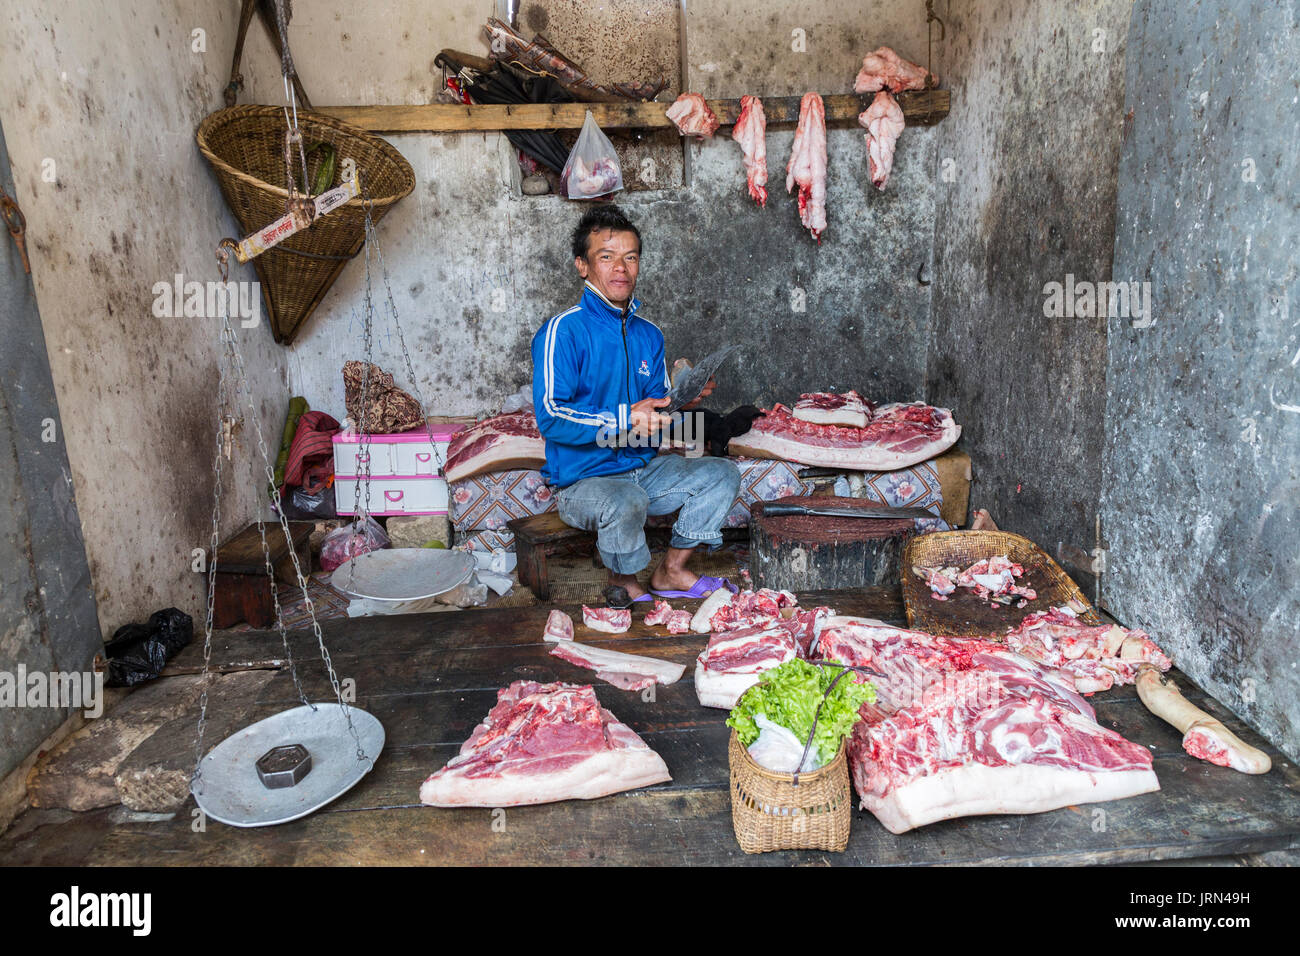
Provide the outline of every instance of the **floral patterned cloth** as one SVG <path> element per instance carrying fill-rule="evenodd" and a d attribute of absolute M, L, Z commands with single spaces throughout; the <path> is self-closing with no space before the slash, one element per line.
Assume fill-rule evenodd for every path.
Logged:
<path fill-rule="evenodd" d="M 449 485 L 450 513 L 458 544 L 467 544 L 480 550 L 514 550 L 513 536 L 506 528 L 506 521 L 556 510 L 555 489 L 546 484 L 538 470 L 515 470 L 480 474 Z M 936 471 L 928 462 L 895 472 L 864 472 L 862 496 L 886 505 L 923 507 L 936 513 L 934 519 L 917 519 L 918 530 L 947 530 L 947 526 L 938 516 L 943 497 Z M 724 522 L 724 527 L 747 527 L 751 503 L 760 500 L 766 501 L 794 495 L 811 495 L 813 484 L 798 477 L 798 470 L 806 466 L 781 460 L 735 458 L 742 475 L 739 494 Z M 647 523 L 671 525 L 673 516 L 655 516 Z"/>

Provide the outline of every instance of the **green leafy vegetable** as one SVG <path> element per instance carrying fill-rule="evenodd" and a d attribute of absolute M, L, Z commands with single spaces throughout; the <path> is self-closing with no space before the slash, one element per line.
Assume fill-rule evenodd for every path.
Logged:
<path fill-rule="evenodd" d="M 759 681 L 742 696 L 726 721 L 727 725 L 736 730 L 741 743 L 747 747 L 757 739 L 760 731 L 754 720 L 755 715 L 762 714 L 770 721 L 788 728 L 802 741 L 806 741 L 819 704 L 822 704 L 813 743 L 819 761 L 824 764 L 833 758 L 843 737 L 849 734 L 860 717 L 858 712 L 861 704 L 875 702 L 875 690 L 869 683 L 859 683 L 852 672 L 838 681 L 822 703 L 826 691 L 844 667 L 820 666 L 798 659 L 793 659 L 763 673 Z"/>

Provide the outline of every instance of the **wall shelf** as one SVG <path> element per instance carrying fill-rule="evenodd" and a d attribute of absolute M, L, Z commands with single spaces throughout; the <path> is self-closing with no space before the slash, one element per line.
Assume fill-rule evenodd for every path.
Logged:
<path fill-rule="evenodd" d="M 452 132 L 580 128 L 589 109 L 602 129 L 665 128 L 674 125 L 664 114 L 671 103 L 645 102 L 637 103 L 497 104 L 467 105 L 449 104 L 318 107 L 316 111 L 374 133 L 420 132 L 437 133 Z M 949 90 L 936 89 L 896 94 L 908 126 L 932 125 L 949 114 Z M 838 94 L 823 96 L 828 127 L 856 125 L 858 114 L 868 106 L 874 94 Z M 792 126 L 797 123 L 801 96 L 762 98 L 768 127 Z M 722 126 L 733 126 L 740 113 L 740 99 L 707 100 Z"/>

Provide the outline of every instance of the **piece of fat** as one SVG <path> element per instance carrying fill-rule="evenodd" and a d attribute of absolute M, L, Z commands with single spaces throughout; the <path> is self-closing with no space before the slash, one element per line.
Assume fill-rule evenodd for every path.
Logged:
<path fill-rule="evenodd" d="M 703 602 L 692 618 L 690 627 L 693 632 L 702 634 L 710 632 L 712 628 L 710 622 L 712 616 L 721 607 L 731 605 L 733 598 L 732 592 L 727 587 L 719 587 Z"/>

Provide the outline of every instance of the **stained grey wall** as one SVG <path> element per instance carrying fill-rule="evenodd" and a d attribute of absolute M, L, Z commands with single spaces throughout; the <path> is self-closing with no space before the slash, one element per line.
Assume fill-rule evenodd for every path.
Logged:
<path fill-rule="evenodd" d="M 951 408 L 964 429 L 961 445 L 973 458 L 972 508 L 988 507 L 1001 527 L 1027 535 L 1058 556 L 1060 544 L 1091 549 L 1100 483 L 1106 356 L 1104 320 L 1045 317 L 1043 286 L 1071 275 L 1094 283 L 1110 279 L 1124 75 L 1124 46 L 1132 0 L 990 0 L 947 3 L 948 40 L 939 68 L 951 78 L 953 112 L 937 129 L 938 182 L 935 215 L 935 275 L 927 363 L 927 399 Z M 1092 575 L 1065 561 L 1079 583 L 1089 587 Z"/>
<path fill-rule="evenodd" d="M 0 670 L 16 682 L 20 664 L 28 674 L 56 671 L 86 672 L 100 643 L 95 605 L 60 417 L 34 292 L 17 247 L 6 234 L 0 234 L 0 388 Z M 0 706 L 0 781 L 68 717 L 68 709 L 50 706 L 33 709 Z M 0 129 L 0 180 L 11 197 L 14 192 L 4 135 Z"/>
<path fill-rule="evenodd" d="M 769 201 L 761 210 L 747 197 L 739 147 L 725 133 L 702 145 L 690 144 L 693 174 L 689 188 L 627 194 L 617 199 L 642 229 L 647 246 L 637 293 L 666 337 L 669 356 L 700 357 L 727 340 L 746 347 L 725 369 L 713 404 L 791 401 L 803 390 L 852 387 L 881 400 L 916 400 L 923 389 L 930 288 L 916 282 L 919 267 L 929 268 L 933 235 L 935 128 L 904 131 L 886 193 L 869 186 L 862 130 L 832 130 L 829 137 L 828 228 L 819 247 L 800 227 L 794 198 L 785 193 L 785 170 L 794 131 L 768 131 Z M 566 237 L 585 205 L 552 197 L 517 197 L 509 182 L 512 157 L 501 134 L 387 135 L 414 167 L 418 186 L 378 227 L 419 384 L 429 405 L 442 414 L 484 414 L 532 376 L 527 344 L 545 318 L 573 304 L 580 292 Z M 877 1 L 849 6 L 784 2 L 765 5 L 761 13 L 736 0 L 689 0 L 687 7 L 687 87 L 708 97 L 849 92 L 865 53 L 884 43 L 917 60 L 925 57 L 924 8 Z M 427 65 L 440 46 L 486 54 L 478 29 L 496 5 L 489 0 L 449 10 L 447 18 L 419 15 L 410 0 L 381 0 L 376 18 L 365 23 L 332 1 L 305 8 L 294 22 L 295 55 L 315 103 L 429 102 L 438 86 Z M 341 367 L 360 350 L 359 305 L 365 270 L 352 265 L 341 278 L 292 349 L 291 383 L 317 407 L 342 412 Z M 395 372 L 403 363 L 395 338 L 381 326 L 375 360 Z M 366 62 L 366 71 L 323 69 L 350 58 Z M 538 4 L 524 2 L 519 13 L 526 24 Z M 620 25 L 635 44 L 635 19 Z M 403 23 L 400 40 L 382 23 Z M 249 55 L 261 56 L 262 38 L 254 38 Z"/>
<path fill-rule="evenodd" d="M 1110 321 L 1102 508 L 1114 573 L 1104 584 L 1109 605 L 1128 623 L 1149 629 L 1189 675 L 1296 759 L 1300 759 L 1300 375 L 1297 262 L 1300 119 L 1300 35 L 1296 3 L 1270 0 L 1141 0 L 1134 9 L 1124 110 L 1133 116 L 1120 167 L 1114 275 L 1150 281 L 1154 296 L 1153 324 Z"/>
<path fill-rule="evenodd" d="M 191 549 L 206 547 L 211 532 L 217 341 L 216 327 L 200 319 L 158 317 L 152 312 L 155 282 L 216 280 L 213 251 L 219 238 L 239 233 L 193 140 L 199 120 L 220 106 L 229 70 L 239 6 L 234 0 L 121 0 L 51 4 L 37 0 L 11 0 L 0 7 L 0 114 L 8 139 L 17 199 L 26 213 L 32 270 L 54 385 L 64 416 L 66 444 L 104 634 L 173 604 L 200 618 L 204 577 L 191 571 Z M 288 399 L 284 358 L 265 322 L 240 334 L 263 429 L 278 436 Z M 246 411 L 239 418 L 223 509 L 223 534 L 247 522 L 265 501 L 251 467 L 253 425 Z M 282 98 L 276 59 L 245 59 L 246 100 Z"/>

